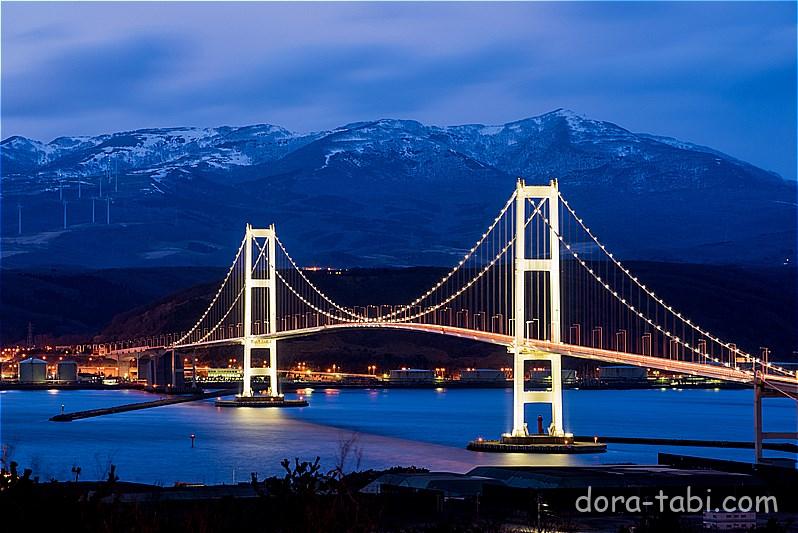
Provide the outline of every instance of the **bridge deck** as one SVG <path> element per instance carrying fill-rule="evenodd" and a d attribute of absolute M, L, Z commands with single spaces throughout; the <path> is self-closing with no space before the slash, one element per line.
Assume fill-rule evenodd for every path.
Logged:
<path fill-rule="evenodd" d="M 527 349 L 605 362 L 636 366 L 732 382 L 753 384 L 755 380 L 754 372 L 717 364 L 701 363 L 608 350 L 564 343 L 554 343 L 547 341 L 528 339 L 524 343 Z M 321 326 L 280 332 L 270 335 L 253 335 L 253 348 L 270 339 L 286 339 L 307 336 L 332 331 L 363 329 L 389 329 L 440 334 L 510 347 L 514 346 L 514 336 L 484 331 L 430 324 L 387 322 L 364 322 Z M 780 376 L 769 374 L 765 377 L 765 385 L 790 395 L 798 395 L 798 377 Z M 243 344 L 243 338 L 238 337 L 228 339 L 181 345 L 176 348 L 185 348 Z M 127 348 L 123 350 L 109 352 L 109 355 L 130 353 L 137 349 Z M 137 350 L 154 349 L 159 347 L 147 346 Z"/>

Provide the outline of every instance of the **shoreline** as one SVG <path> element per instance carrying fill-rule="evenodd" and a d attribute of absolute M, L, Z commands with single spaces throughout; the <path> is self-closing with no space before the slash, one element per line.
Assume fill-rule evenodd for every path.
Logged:
<path fill-rule="evenodd" d="M 288 392 L 294 392 L 307 388 L 338 389 L 448 389 L 512 389 L 512 381 L 500 382 L 472 382 L 464 383 L 453 380 L 449 381 L 428 383 L 393 383 L 382 381 L 371 383 L 354 383 L 321 381 L 285 382 L 280 383 L 282 389 Z M 23 390 L 27 391 L 40 390 L 132 390 L 156 394 L 168 394 L 170 390 L 163 388 L 150 388 L 138 383 L 122 383 L 111 385 L 99 383 L 32 383 L 0 382 L 0 391 L 13 390 Z M 566 390 L 619 390 L 692 389 L 699 390 L 710 389 L 733 390 L 750 389 L 748 385 L 735 383 L 673 383 L 669 384 L 653 383 L 640 383 L 638 384 L 572 384 L 562 386 Z M 198 382 L 200 389 L 230 389 L 242 386 L 240 381 Z M 546 384 L 527 382 L 530 390 L 546 390 Z M 265 383 L 253 383 L 253 389 L 258 390 L 267 388 Z M 188 386 L 174 394 L 190 394 Z"/>
<path fill-rule="evenodd" d="M 798 472 L 776 466 L 751 464 L 659 453 L 656 463 L 592 466 L 477 466 L 463 473 L 412 467 L 323 471 L 317 457 L 316 462 L 283 461 L 289 475 L 260 478 L 254 472 L 248 481 L 207 484 L 181 480 L 168 485 L 122 481 L 111 464 L 105 480 L 52 480 L 48 483 L 32 477 L 29 469 L 20 475 L 15 463 L 5 483 L 18 511 L 9 518 L 21 521 L 17 529 L 24 529 L 26 519 L 44 506 L 53 511 L 39 523 L 57 528 L 63 517 L 78 510 L 99 524 L 128 523 L 144 529 L 178 531 L 189 530 L 184 524 L 203 524 L 209 531 L 228 530 L 230 512 L 244 518 L 240 525 L 250 530 L 263 525 L 268 518 L 281 517 L 280 531 L 292 531 L 301 523 L 301 530 L 350 529 L 330 526 L 358 523 L 361 530 L 394 531 L 398 524 L 417 531 L 450 530 L 452 524 L 467 524 L 476 530 L 494 530 L 497 522 L 518 530 L 543 521 L 553 530 L 569 530 L 577 520 L 581 530 L 617 531 L 651 522 L 652 515 L 638 506 L 623 506 L 607 515 L 602 500 L 636 501 L 670 500 L 670 504 L 653 515 L 669 531 L 681 530 L 680 523 L 695 531 L 708 511 L 717 513 L 720 502 L 730 502 L 735 508 L 723 512 L 739 512 L 736 507 L 759 501 L 764 493 L 773 505 L 757 510 L 750 522 L 752 526 L 782 524 L 789 531 L 798 511 L 793 495 Z M 690 500 L 691 494 L 698 494 L 698 507 L 673 504 Z M 300 485 L 296 480 L 299 474 L 313 482 Z M 313 514 L 320 508 L 326 509 L 324 515 Z"/>

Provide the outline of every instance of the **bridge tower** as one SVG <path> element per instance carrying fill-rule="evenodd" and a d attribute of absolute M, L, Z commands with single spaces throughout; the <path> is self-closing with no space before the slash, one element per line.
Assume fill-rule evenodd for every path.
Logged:
<path fill-rule="evenodd" d="M 553 343 L 560 343 L 560 271 L 559 204 L 558 185 L 556 180 L 551 180 L 548 186 L 528 186 L 520 178 L 517 183 L 515 213 L 514 302 L 514 343 L 511 349 L 514 358 L 513 385 L 513 427 L 511 435 L 515 437 L 528 436 L 528 431 L 524 411 L 526 403 L 551 403 L 551 423 L 549 433 L 556 436 L 563 436 L 563 412 L 561 358 L 560 354 L 538 351 L 525 347 L 526 333 L 526 272 L 548 272 L 548 295 L 550 323 L 541 328 L 546 339 Z M 528 258 L 526 242 L 526 215 L 529 198 L 541 202 L 542 214 L 549 219 L 548 250 L 545 258 Z M 524 382 L 526 361 L 548 361 L 551 366 L 551 391 L 525 391 Z"/>
<path fill-rule="evenodd" d="M 268 319 L 265 334 L 269 336 L 277 333 L 277 296 L 276 249 L 275 228 L 273 224 L 266 229 L 256 229 L 247 224 L 246 229 L 244 267 L 244 319 L 243 346 L 244 350 L 243 363 L 243 382 L 242 397 L 252 397 L 251 379 L 252 375 L 251 360 L 251 350 L 255 344 L 255 340 L 252 334 L 252 308 L 254 303 L 253 290 L 266 290 L 268 299 Z M 266 341 L 259 340 L 257 346 L 267 348 L 269 352 L 269 366 L 268 370 L 269 384 L 269 397 L 280 397 L 277 373 L 277 340 L 267 336 Z M 265 239 L 267 249 L 268 273 L 266 278 L 252 278 L 253 266 L 252 260 L 253 242 L 257 238 Z"/>

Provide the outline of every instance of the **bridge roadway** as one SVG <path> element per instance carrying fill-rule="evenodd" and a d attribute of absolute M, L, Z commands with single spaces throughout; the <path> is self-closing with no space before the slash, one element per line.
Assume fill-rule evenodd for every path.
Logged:
<path fill-rule="evenodd" d="M 530 350 L 551 353 L 611 363 L 630 365 L 739 383 L 754 384 L 755 376 L 753 372 L 718 364 L 699 363 L 595 348 L 564 343 L 554 343 L 542 340 L 527 339 L 524 346 Z M 494 344 L 512 348 L 514 341 L 513 336 L 491 332 L 431 324 L 388 322 L 360 322 L 323 326 L 284 331 L 269 335 L 252 335 L 252 348 L 257 348 L 270 339 L 286 339 L 313 335 L 330 331 L 360 329 L 389 329 L 440 334 Z M 767 374 L 763 380 L 766 387 L 774 389 L 798 399 L 798 376 L 791 377 L 771 374 Z M 180 349 L 243 344 L 243 337 L 184 344 L 174 347 Z M 157 350 L 170 349 L 170 346 L 147 346 L 136 348 L 128 348 L 108 352 L 107 355 L 124 355 L 149 350 Z"/>

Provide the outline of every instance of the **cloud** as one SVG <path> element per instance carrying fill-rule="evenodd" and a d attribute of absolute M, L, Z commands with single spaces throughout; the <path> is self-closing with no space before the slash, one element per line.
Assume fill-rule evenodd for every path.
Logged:
<path fill-rule="evenodd" d="M 185 55 L 184 43 L 163 36 L 143 35 L 99 47 L 93 46 L 76 47 L 42 62 L 34 69 L 10 75 L 4 79 L 3 94 L 4 102 L 3 117 L 60 117 L 76 115 L 88 111 L 100 112 L 119 107 L 134 107 L 158 97 L 161 92 L 160 83 L 174 74 L 175 67 Z"/>
<path fill-rule="evenodd" d="M 147 3 L 3 4 L 2 135 L 19 134 L 46 139 L 65 134 L 91 134 L 144 127 L 272 122 L 301 131 L 331 128 L 352 121 L 386 117 L 410 118 L 440 124 L 469 122 L 501 123 L 563 107 L 620 124 L 632 130 L 670 135 L 714 147 L 795 178 L 795 68 L 795 3 L 463 3 Z"/>

